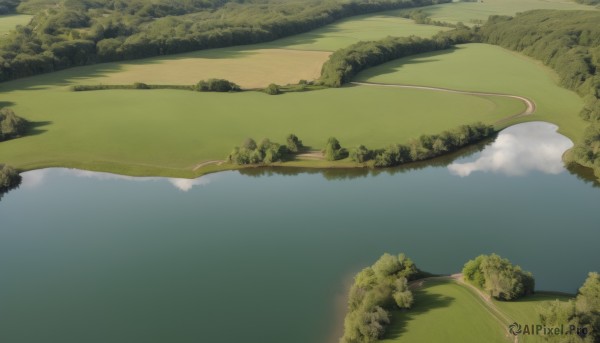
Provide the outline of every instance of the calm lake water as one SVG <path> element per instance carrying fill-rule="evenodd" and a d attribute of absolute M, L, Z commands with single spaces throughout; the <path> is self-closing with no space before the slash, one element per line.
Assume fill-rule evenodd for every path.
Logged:
<path fill-rule="evenodd" d="M 600 189 L 562 168 L 561 155 L 572 143 L 555 132 L 556 126 L 544 123 L 527 123 L 507 129 L 481 151 L 424 165 L 375 173 L 360 170 L 323 172 L 257 169 L 243 172 L 225 172 L 192 180 L 127 177 L 65 169 L 50 169 L 25 173 L 22 187 L 5 195 L 0 204 L 0 343 L 90 343 L 101 342 L 322 343 L 336 341 L 342 317 L 340 305 L 352 275 L 385 253 L 405 252 L 421 268 L 432 273 L 454 273 L 477 254 L 497 252 L 535 274 L 538 289 L 575 292 L 590 271 L 600 271 L 600 210 Z"/>

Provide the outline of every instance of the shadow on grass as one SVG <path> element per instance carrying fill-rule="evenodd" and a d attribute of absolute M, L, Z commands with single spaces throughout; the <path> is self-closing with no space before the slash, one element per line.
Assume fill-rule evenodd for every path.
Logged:
<path fill-rule="evenodd" d="M 51 124 L 53 123 L 50 121 L 40 121 L 38 122 L 29 122 L 27 131 L 25 135 L 26 136 L 33 136 L 41 134 L 47 132 L 47 130 L 43 129 L 42 128 Z"/>
<path fill-rule="evenodd" d="M 414 55 L 394 60 L 365 70 L 361 72 L 355 77 L 355 81 L 364 81 L 364 80 L 382 75 L 390 74 L 399 72 L 403 66 L 418 64 L 433 63 L 438 62 L 442 59 L 437 57 L 453 53 L 463 48 L 459 47 L 454 47 L 449 49 Z"/>
<path fill-rule="evenodd" d="M 434 310 L 451 306 L 455 299 L 455 298 L 449 296 L 427 292 L 427 285 L 425 289 L 421 289 L 414 291 L 415 301 L 414 307 L 407 311 L 394 311 L 392 314 L 392 319 L 384 338 L 387 339 L 395 339 L 399 337 L 407 331 L 407 325 L 409 321 L 417 319 L 421 315 Z M 431 285 L 437 284 L 432 283 Z"/>

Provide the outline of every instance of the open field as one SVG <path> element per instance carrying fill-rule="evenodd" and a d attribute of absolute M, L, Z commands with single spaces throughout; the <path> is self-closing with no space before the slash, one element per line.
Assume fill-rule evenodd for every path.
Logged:
<path fill-rule="evenodd" d="M 534 60 L 493 45 L 481 44 L 466 44 L 452 50 L 419 55 L 401 59 L 372 68 L 359 74 L 355 79 L 362 81 L 395 84 L 404 84 L 447 88 L 467 91 L 494 92 L 524 96 L 533 100 L 536 104 L 536 113 L 519 120 L 545 120 L 559 125 L 561 132 L 576 142 L 587 125 L 578 115 L 583 105 L 581 98 L 576 94 L 559 86 L 555 72 Z"/>
<path fill-rule="evenodd" d="M 287 133 L 294 132 L 308 145 L 320 150 L 329 136 L 336 136 L 344 146 L 351 147 L 362 143 L 375 148 L 398 142 L 405 142 L 424 133 L 435 133 L 479 120 L 489 123 L 523 111 L 525 106 L 520 100 L 423 91 L 358 86 L 273 96 L 257 92 L 247 92 L 235 94 L 203 93 L 173 90 L 119 90 L 88 92 L 72 92 L 66 87 L 70 82 L 68 76 L 72 70 L 1 84 L 3 99 L 9 99 L 18 114 L 37 123 L 36 134 L 0 144 L 0 160 L 20 168 L 30 169 L 53 165 L 71 166 L 132 174 L 178 174 L 191 175 L 193 166 L 203 161 L 222 159 L 248 136 L 258 140 L 267 137 L 275 141 L 282 141 Z M 134 169 L 121 169 L 128 165 Z"/>
<path fill-rule="evenodd" d="M 541 292 L 516 301 L 506 302 L 492 300 L 492 304 L 500 311 L 498 316 L 492 315 L 491 309 L 485 306 L 485 302 L 475 291 L 463 284 L 458 283 L 450 279 L 429 279 L 413 291 L 415 296 L 415 304 L 413 308 L 406 312 L 399 311 L 392 314 L 392 323 L 388 329 L 387 337 L 380 341 L 385 343 L 412 342 L 447 342 L 452 343 L 475 342 L 513 342 L 513 337 L 507 334 L 507 324 L 515 322 L 522 324 L 539 324 L 538 309 L 547 302 L 555 300 L 565 301 L 573 296 L 562 294 Z M 521 335 L 517 341 L 521 343 L 541 343 L 546 341 L 540 336 L 525 336 Z"/>
<path fill-rule="evenodd" d="M 449 280 L 427 280 L 422 287 L 414 291 L 415 299 L 415 305 L 408 312 L 393 312 L 392 321 L 388 329 L 386 338 L 380 341 L 384 343 L 421 342 L 478 343 L 485 342 L 494 343 L 511 342 L 506 335 L 505 328 L 488 311 L 481 303 L 481 299 L 466 287 Z"/>
<path fill-rule="evenodd" d="M 538 314 L 538 309 L 546 302 L 555 300 L 566 301 L 574 297 L 564 294 L 544 292 L 540 292 L 517 301 L 510 302 L 494 301 L 494 304 L 509 317 L 518 323 L 525 324 L 540 324 Z M 519 342 L 522 343 L 543 343 L 547 341 L 541 336 L 521 336 Z"/>
<path fill-rule="evenodd" d="M 432 19 L 452 23 L 462 22 L 467 24 L 480 23 L 488 19 L 489 15 L 513 15 L 520 12 L 537 9 L 572 10 L 594 10 L 595 7 L 578 4 L 569 0 L 486 0 L 475 2 L 457 2 L 432 6 L 423 8 L 424 12 L 429 14 Z"/>
<path fill-rule="evenodd" d="M 31 15 L 12 14 L 10 15 L 4 15 L 0 16 L 0 38 L 18 25 L 26 25 L 30 21 L 32 17 Z"/>
<path fill-rule="evenodd" d="M 153 84 L 167 84 L 190 85 L 195 84 L 201 80 L 212 78 L 222 78 L 235 82 L 243 88 L 261 88 L 273 83 L 284 85 L 292 83 L 296 83 L 300 80 L 313 80 L 319 77 L 323 63 L 328 59 L 330 53 L 321 51 L 305 51 L 282 49 L 246 49 L 242 47 L 217 49 L 172 56 L 161 57 L 128 62 L 111 63 L 81 68 L 83 72 L 99 73 L 99 76 L 88 79 L 82 79 L 80 83 L 99 84 L 131 84 L 135 82 L 143 82 Z"/>
<path fill-rule="evenodd" d="M 417 35 L 423 37 L 429 37 L 446 28 L 416 24 L 411 20 L 404 19 L 398 16 L 398 11 L 380 13 L 353 17 L 304 34 L 297 35 L 264 44 L 231 47 L 227 48 L 206 50 L 182 54 L 157 57 L 131 61 L 101 64 L 76 68 L 73 75 L 77 75 L 77 84 L 130 84 L 136 82 L 159 84 L 194 84 L 201 80 L 211 78 L 223 78 L 234 82 L 245 88 L 254 88 L 265 87 L 271 83 L 284 84 L 296 83 L 300 80 L 314 80 L 320 76 L 321 68 L 331 52 L 362 40 L 371 40 L 380 39 L 390 35 L 401 36 Z"/>

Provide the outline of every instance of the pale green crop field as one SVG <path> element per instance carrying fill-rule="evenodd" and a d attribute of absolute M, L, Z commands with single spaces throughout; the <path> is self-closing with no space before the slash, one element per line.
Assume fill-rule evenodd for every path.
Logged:
<path fill-rule="evenodd" d="M 470 91 L 493 92 L 518 95 L 528 97 L 536 103 L 537 111 L 522 120 L 545 120 L 559 125 L 560 132 L 577 141 L 587 124 L 578 115 L 583 105 L 582 99 L 575 93 L 557 85 L 558 78 L 555 72 L 532 59 L 496 46 L 484 44 L 468 44 L 458 46 L 456 49 L 413 56 L 393 61 L 362 72 L 357 76 L 357 80 L 373 82 L 430 86 Z"/>
<path fill-rule="evenodd" d="M 235 145 L 239 145 L 247 136 L 259 140 L 266 137 L 281 142 L 288 133 L 296 133 L 306 144 L 321 149 L 329 136 L 336 136 L 346 148 L 362 144 L 375 148 L 383 147 L 392 143 L 401 143 L 425 133 L 435 133 L 467 123 L 478 121 L 491 123 L 524 110 L 524 104 L 518 100 L 453 94 L 418 90 L 384 89 L 377 87 L 353 87 L 271 96 L 257 92 L 229 93 L 203 93 L 179 90 L 122 90 L 75 92 L 69 91 L 70 77 L 77 77 L 73 70 L 59 72 L 11 82 L 0 85 L 3 98 L 21 116 L 36 123 L 38 133 L 0 144 L 0 160 L 18 168 L 29 169 L 59 165 L 143 175 L 154 174 L 191 174 L 192 166 L 207 160 L 224 159 Z"/>
<path fill-rule="evenodd" d="M 17 25 L 24 25 L 28 24 L 32 17 L 31 15 L 12 14 L 10 15 L 4 15 L 0 16 L 0 38 L 11 30 L 15 29 Z"/>
<path fill-rule="evenodd" d="M 572 10 L 594 10 L 595 7 L 578 4 L 570 0 L 485 0 L 477 2 L 455 2 L 447 4 L 437 5 L 423 8 L 424 12 L 429 14 L 432 19 L 452 23 L 462 22 L 466 24 L 480 23 L 487 20 L 490 15 L 514 15 L 517 13 L 537 9 Z"/>
<path fill-rule="evenodd" d="M 385 343 L 424 342 L 471 343 L 496 343 L 509 342 L 502 324 L 494 317 L 488 311 L 480 302 L 476 295 L 467 288 L 452 281 L 439 281 L 427 280 L 422 288 L 414 291 L 415 301 L 414 307 L 405 312 L 393 312 L 392 317 L 392 322 L 387 331 L 386 338 L 379 342 Z"/>

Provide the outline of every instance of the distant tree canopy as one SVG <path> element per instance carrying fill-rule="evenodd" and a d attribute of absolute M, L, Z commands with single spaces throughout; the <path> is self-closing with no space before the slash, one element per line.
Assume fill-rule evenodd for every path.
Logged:
<path fill-rule="evenodd" d="M 15 115 L 14 111 L 8 108 L 2 108 L 0 111 L 0 141 L 6 140 L 18 137 L 24 135 L 27 129 L 28 123 L 26 120 Z"/>
<path fill-rule="evenodd" d="M 474 259 L 467 262 L 464 267 L 462 272 L 465 280 L 484 290 L 497 299 L 504 300 L 514 300 L 525 295 L 534 293 L 535 282 L 531 273 L 522 271 L 521 267 L 512 265 L 508 259 L 504 259 L 495 254 L 490 255 L 481 255 Z"/>
<path fill-rule="evenodd" d="M 411 307 L 414 301 L 412 293 L 408 287 L 408 281 L 412 280 L 419 276 L 420 272 L 412 261 L 402 254 L 398 255 L 384 254 L 375 264 L 364 269 L 356 275 L 348 299 L 348 312 L 344 321 L 344 334 L 341 340 L 342 343 L 372 343 L 382 337 L 385 332 L 385 328 L 390 322 L 389 310 L 398 309 L 407 309 Z"/>
<path fill-rule="evenodd" d="M 21 177 L 17 171 L 12 167 L 0 163 L 0 199 L 2 196 L 2 194 L 14 188 L 18 187 L 21 182 Z"/>
<path fill-rule="evenodd" d="M 547 337 L 548 342 L 569 342 L 596 343 L 600 341 L 600 275 L 597 273 L 590 273 L 584 284 L 579 290 L 578 294 L 575 299 L 567 302 L 561 302 L 557 300 L 548 304 L 542 308 L 539 314 L 541 324 L 550 327 L 559 327 L 562 325 L 566 327 L 574 326 L 580 328 L 587 328 L 587 335 L 571 337 L 573 340 L 565 340 L 565 337 Z"/>
<path fill-rule="evenodd" d="M 492 16 L 484 26 L 477 32 L 480 40 L 487 43 L 496 44 L 506 48 L 524 53 L 541 61 L 555 70 L 559 75 L 561 85 L 578 93 L 584 98 L 585 106 L 581 113 L 582 118 L 590 122 L 592 126 L 586 131 L 584 139 L 577 144 L 573 150 L 573 158 L 578 163 L 594 169 L 597 176 L 600 177 L 600 156 L 599 152 L 600 136 L 597 128 L 600 122 L 600 57 L 600 11 L 566 11 L 536 10 L 518 14 L 514 17 L 498 16 Z"/>
<path fill-rule="evenodd" d="M 451 1 L 447 0 L 313 0 L 299 1 L 263 0 L 187 0 L 183 1 L 163 0 L 27 0 L 20 1 L 0 0 L 0 10 L 11 11 L 18 5 L 17 11 L 36 14 L 30 24 L 18 27 L 5 37 L 0 44 L 0 81 L 8 80 L 92 63 L 132 59 L 179 53 L 197 50 L 263 42 L 311 30 L 349 16 L 384 10 L 422 6 Z"/>
<path fill-rule="evenodd" d="M 600 0 L 573 0 L 576 2 L 581 4 L 590 5 L 598 5 L 600 4 Z"/>

